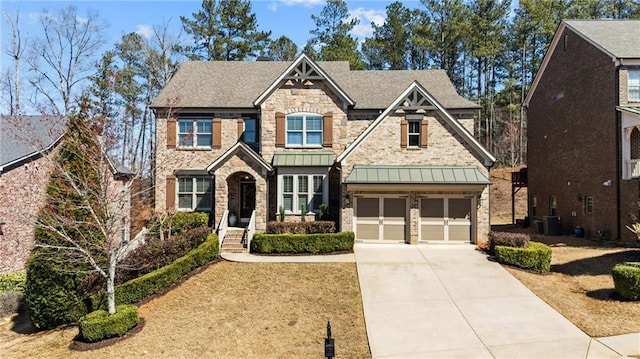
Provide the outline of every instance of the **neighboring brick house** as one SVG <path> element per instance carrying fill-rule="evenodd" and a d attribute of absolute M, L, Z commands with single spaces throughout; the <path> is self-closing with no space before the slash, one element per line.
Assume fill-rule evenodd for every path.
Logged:
<path fill-rule="evenodd" d="M 35 216 L 45 197 L 55 149 L 60 142 L 64 129 L 64 123 L 58 118 L 51 118 L 40 116 L 24 116 L 14 117 L 0 116 L 0 220 L 2 232 L 0 236 L 0 272 L 13 271 L 22 269 L 34 243 L 34 226 Z"/>
<path fill-rule="evenodd" d="M 0 259 L 0 273 L 24 269 L 26 261 L 34 245 L 34 233 L 36 216 L 46 198 L 46 192 L 58 148 L 63 138 L 66 126 L 64 119 L 60 117 L 20 115 L 22 116 L 0 116 Z M 128 181 L 132 174 L 123 167 L 115 165 L 113 161 L 108 161 L 109 183 L 107 194 L 112 205 L 120 207 L 123 213 L 130 213 L 130 199 L 127 192 Z M 127 215 L 122 224 L 118 223 L 113 230 L 118 236 L 124 234 L 127 240 L 129 236 L 130 221 Z M 124 224 L 125 231 L 121 232 Z"/>
<path fill-rule="evenodd" d="M 528 171 L 529 215 L 531 219 L 542 219 L 547 215 L 560 216 L 563 230 L 571 233 L 576 226 L 584 227 L 588 236 L 599 236 L 610 239 L 636 238 L 626 227 L 638 213 L 637 201 L 640 189 L 638 179 L 640 175 L 640 20 L 567 20 L 560 24 L 525 101 L 528 121 Z"/>
<path fill-rule="evenodd" d="M 473 138 L 474 117 L 480 106 L 459 96 L 444 71 L 351 71 L 347 62 L 315 62 L 303 54 L 291 62 L 185 62 L 152 104 L 156 114 L 156 211 L 209 211 L 215 226 L 227 217 L 237 217 L 243 226 L 254 216 L 257 230 L 264 230 L 268 221 L 276 220 L 280 207 L 286 211 L 287 220 L 299 220 L 302 208 L 310 214 L 318 213 L 321 205 L 327 205 L 329 214 L 343 231 L 354 231 L 358 240 L 388 240 L 412 243 L 423 241 L 485 241 L 489 228 L 489 169 L 496 159 Z"/>

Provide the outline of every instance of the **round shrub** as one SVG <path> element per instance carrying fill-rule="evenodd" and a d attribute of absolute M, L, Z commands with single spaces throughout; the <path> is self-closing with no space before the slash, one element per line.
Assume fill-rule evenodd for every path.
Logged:
<path fill-rule="evenodd" d="M 83 341 L 90 342 L 95 342 L 114 337 L 122 336 L 137 325 L 139 319 L 138 314 L 138 308 L 134 305 L 120 305 L 116 307 L 116 313 L 109 315 L 107 311 L 103 310 L 98 310 L 90 313 L 81 318 L 79 322 L 80 337 Z"/>
<path fill-rule="evenodd" d="M 635 301 L 640 300 L 640 262 L 623 262 L 625 263 L 620 263 L 614 266 L 612 270 L 612 274 L 614 282 L 615 290 L 621 298 Z"/>
<path fill-rule="evenodd" d="M 26 277 L 26 271 L 18 271 L 16 272 L 12 272 L 0 274 L 0 293 L 8 291 L 14 291 L 23 293 L 25 285 Z"/>
<path fill-rule="evenodd" d="M 495 255 L 498 262 L 513 265 L 524 269 L 528 269 L 540 272 L 549 272 L 552 254 L 552 251 L 550 247 L 542 243 L 530 241 L 525 248 L 505 246 L 495 246 Z"/>
<path fill-rule="evenodd" d="M 501 232 L 491 231 L 488 233 L 489 249 L 490 253 L 495 253 L 495 247 L 499 245 L 501 246 L 516 247 L 522 248 L 526 247 L 529 242 L 530 238 L 529 234 L 523 233 Z"/>
<path fill-rule="evenodd" d="M 28 306 L 30 318 L 37 329 L 51 329 L 60 325 L 74 322 L 87 312 L 83 301 L 84 294 L 82 289 L 84 277 L 75 273 L 80 273 L 80 269 L 75 269 L 69 264 L 57 262 L 45 253 L 35 253 L 27 261 L 25 293 L 24 299 Z"/>

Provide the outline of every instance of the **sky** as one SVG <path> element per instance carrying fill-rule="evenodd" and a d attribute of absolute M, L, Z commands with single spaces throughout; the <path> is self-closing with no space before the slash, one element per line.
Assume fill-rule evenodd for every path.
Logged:
<path fill-rule="evenodd" d="M 144 36 L 150 36 L 152 26 L 168 22 L 172 30 L 177 33 L 181 31 L 180 15 L 190 17 L 193 13 L 201 9 L 201 1 L 195 0 L 171 1 L 155 0 L 105 1 L 50 1 L 0 0 L 1 9 L 11 14 L 19 9 L 21 17 L 21 28 L 30 35 L 39 35 L 38 17 L 45 9 L 54 14 L 60 9 L 72 5 L 77 7 L 79 15 L 86 15 L 89 10 L 98 12 L 99 18 L 106 21 L 108 25 L 105 35 L 107 39 L 105 50 L 110 49 L 125 33 L 136 32 Z M 310 36 L 309 31 L 314 28 L 312 14 L 319 15 L 325 3 L 323 0 L 261 0 L 252 2 L 252 10 L 256 16 L 259 30 L 264 31 L 272 30 L 272 40 L 285 35 L 302 48 Z M 374 0 L 346 1 L 351 15 L 358 18 L 360 22 L 351 34 L 362 40 L 372 34 L 371 23 L 382 24 L 385 19 L 385 8 L 393 1 Z M 1 28 L 3 45 L 7 43 L 8 32 L 4 20 Z M 411 8 L 421 6 L 419 0 L 405 1 L 404 5 Z M 8 60 L 3 56 L 3 62 Z"/>

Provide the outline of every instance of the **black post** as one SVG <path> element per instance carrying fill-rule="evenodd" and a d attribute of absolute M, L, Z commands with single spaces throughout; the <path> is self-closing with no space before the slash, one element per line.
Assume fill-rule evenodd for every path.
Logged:
<path fill-rule="evenodd" d="M 328 320 L 327 325 L 327 337 L 325 340 L 325 348 L 324 352 L 327 359 L 333 359 L 335 356 L 335 348 L 334 339 L 332 338 L 330 322 Z"/>

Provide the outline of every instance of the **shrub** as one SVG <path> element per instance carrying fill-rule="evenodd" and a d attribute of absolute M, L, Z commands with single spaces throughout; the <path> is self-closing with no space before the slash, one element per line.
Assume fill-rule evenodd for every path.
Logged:
<path fill-rule="evenodd" d="M 354 232 L 339 232 L 341 233 L 309 234 L 302 235 L 282 234 L 263 234 L 259 233 L 255 235 L 251 242 L 251 252 L 260 253 L 309 253 L 313 254 L 322 253 L 329 253 L 339 251 L 349 251 L 353 249 L 354 241 Z"/>
<path fill-rule="evenodd" d="M 107 311 L 103 310 L 97 310 L 86 315 L 79 320 L 80 338 L 87 342 L 94 342 L 109 338 L 122 336 L 137 325 L 139 319 L 138 314 L 138 308 L 133 305 L 120 305 L 116 307 L 116 313 L 109 315 Z"/>
<path fill-rule="evenodd" d="M 177 212 L 171 220 L 171 229 L 172 235 L 179 235 L 191 229 L 199 227 L 205 227 L 208 225 L 209 215 L 208 213 L 200 212 Z"/>
<path fill-rule="evenodd" d="M 199 246 L 170 264 L 156 270 L 117 286 L 115 289 L 115 302 L 121 304 L 134 304 L 150 296 L 161 292 L 175 283 L 181 278 L 193 270 L 206 264 L 216 259 L 219 254 L 218 238 L 216 234 L 212 233 L 208 235 L 206 241 Z M 106 306 L 106 297 L 105 293 L 101 293 L 91 298 L 92 308 L 102 308 Z"/>
<path fill-rule="evenodd" d="M 614 266 L 612 270 L 612 274 L 614 282 L 615 290 L 623 299 L 636 301 L 640 299 L 640 262 L 623 262 L 625 263 L 620 263 Z"/>
<path fill-rule="evenodd" d="M 17 291 L 10 290 L 0 293 L 0 318 L 8 314 L 18 312 L 21 302 L 23 298 L 23 293 Z"/>
<path fill-rule="evenodd" d="M 331 221 L 294 222 L 282 222 L 272 221 L 267 223 L 266 233 L 271 234 L 303 234 L 326 233 L 335 233 L 335 222 Z"/>
<path fill-rule="evenodd" d="M 35 250 L 27 262 L 25 290 L 25 301 L 28 305 L 30 318 L 36 328 L 41 329 L 51 329 L 60 325 L 74 322 L 87 312 L 82 300 L 84 296 L 83 285 L 85 276 L 76 273 L 82 273 L 82 269 L 72 267 L 70 263 L 57 262 L 51 253 L 42 252 Z"/>
<path fill-rule="evenodd" d="M 158 237 L 149 237 L 146 244 L 137 248 L 124 259 L 118 270 L 117 281 L 117 285 L 132 279 L 153 271 L 169 264 L 205 242 L 211 231 L 209 227 L 199 227 L 188 230 L 179 236 L 172 237 L 161 242 Z"/>
<path fill-rule="evenodd" d="M 0 293 L 8 291 L 14 291 L 24 293 L 26 278 L 26 271 L 17 271 L 8 273 L 0 274 Z"/>
<path fill-rule="evenodd" d="M 488 233 L 489 249 L 490 253 L 495 253 L 495 246 L 502 246 L 524 248 L 529 243 L 530 237 L 528 234 L 522 233 L 500 232 L 492 231 Z"/>
<path fill-rule="evenodd" d="M 498 262 L 513 265 L 521 268 L 533 270 L 539 272 L 548 272 L 550 269 L 552 251 L 550 247 L 542 243 L 530 241 L 525 248 L 503 246 L 499 245 L 495 247 L 495 255 L 498 261 Z"/>

